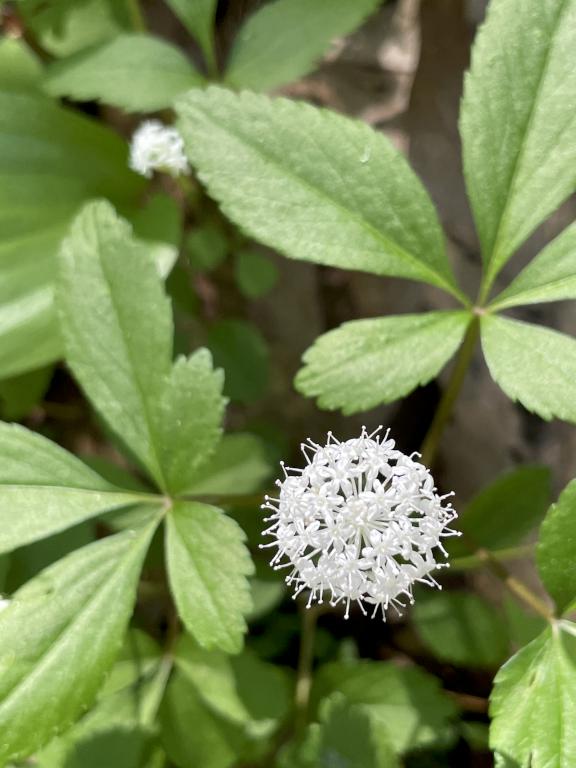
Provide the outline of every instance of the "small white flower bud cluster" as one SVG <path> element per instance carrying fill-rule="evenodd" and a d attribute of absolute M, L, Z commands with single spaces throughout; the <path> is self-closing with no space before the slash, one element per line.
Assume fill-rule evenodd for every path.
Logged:
<path fill-rule="evenodd" d="M 294 598 L 304 589 L 310 589 L 308 608 L 315 601 L 322 603 L 326 591 L 332 606 L 345 602 L 347 619 L 354 601 L 366 615 L 365 603 L 373 607 L 372 618 L 381 608 L 383 620 L 389 605 L 397 609 L 413 602 L 412 588 L 417 581 L 439 588 L 431 572 L 448 564 L 435 562 L 436 549 L 446 558 L 447 554 L 441 543 L 443 537 L 459 534 L 446 526 L 457 517 L 452 505 L 443 501 L 450 495 L 438 496 L 430 471 L 412 456 L 403 454 L 380 428 L 369 435 L 364 427 L 360 437 L 340 442 L 329 432 L 326 446 L 321 446 L 309 440 L 301 446 L 307 463 L 303 469 L 283 467 L 285 478 L 276 482 L 280 490 L 278 499 L 267 497 L 263 507 L 273 511 L 266 521 L 273 523 L 263 534 L 274 537 L 274 541 L 262 547 L 278 547 L 271 563 L 276 569 L 291 567 L 285 582 L 295 587 Z"/>
<path fill-rule="evenodd" d="M 130 168 L 149 179 L 155 170 L 167 173 L 173 176 L 177 176 L 189 173 L 189 167 L 184 148 L 184 143 L 180 134 L 175 128 L 166 126 L 159 121 L 151 120 L 141 124 L 135 132 L 132 138 L 130 154 Z"/>

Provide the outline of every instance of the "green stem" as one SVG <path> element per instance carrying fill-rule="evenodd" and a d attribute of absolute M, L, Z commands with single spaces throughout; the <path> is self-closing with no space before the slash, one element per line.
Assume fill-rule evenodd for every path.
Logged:
<path fill-rule="evenodd" d="M 469 326 L 455 363 L 450 379 L 439 404 L 430 427 L 421 447 L 422 463 L 429 467 L 433 463 L 439 446 L 439 441 L 451 415 L 454 404 L 458 396 L 472 360 L 479 334 L 479 318 L 474 316 Z"/>
<path fill-rule="evenodd" d="M 481 548 L 476 553 L 477 557 L 483 561 L 496 577 L 500 579 L 515 597 L 529 606 L 547 621 L 553 621 L 555 617 L 553 612 L 548 605 L 542 600 L 524 583 L 511 574 L 499 560 L 489 550 Z"/>
<path fill-rule="evenodd" d="M 302 736 L 308 721 L 308 713 L 312 680 L 312 670 L 314 654 L 314 643 L 318 617 L 320 610 L 317 605 L 307 609 L 304 604 L 301 609 L 301 634 L 295 693 L 295 731 L 297 736 Z"/>
<path fill-rule="evenodd" d="M 514 560 L 529 556 L 533 553 L 534 548 L 533 545 L 521 545 L 497 550 L 491 553 L 494 558 L 499 561 L 505 561 Z M 476 552 L 473 554 L 455 558 L 450 561 L 450 569 L 458 571 L 470 570 L 481 567 L 485 565 L 485 558 L 481 557 Z"/>
<path fill-rule="evenodd" d="M 145 20 L 139 4 L 139 0 L 126 0 L 126 5 L 128 13 L 130 17 L 131 23 L 134 30 L 141 33 L 146 32 L 147 29 Z"/>

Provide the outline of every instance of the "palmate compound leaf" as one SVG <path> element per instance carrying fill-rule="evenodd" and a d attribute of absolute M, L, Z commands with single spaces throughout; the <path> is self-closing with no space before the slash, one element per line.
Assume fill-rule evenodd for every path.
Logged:
<path fill-rule="evenodd" d="M 76 719 L 85 708 L 91 704 L 106 672 L 111 666 L 119 650 L 133 607 L 140 570 L 152 535 L 158 522 L 158 517 L 153 523 L 135 532 L 127 532 L 103 539 L 75 552 L 44 571 L 13 595 L 9 607 L 0 612 L 0 634 L 2 641 L 0 652 L 0 764 L 4 765 L 8 760 L 28 756 Z"/>
<path fill-rule="evenodd" d="M 129 225 L 117 216 L 108 203 L 91 203 L 78 215 L 62 249 L 58 301 L 67 362 L 92 403 L 115 433 L 148 470 L 159 486 L 173 493 L 183 491 L 201 463 L 215 448 L 220 438 L 222 416 L 225 402 L 222 396 L 222 373 L 213 370 L 209 354 L 203 349 L 172 364 L 172 344 L 173 328 L 170 304 L 150 251 L 133 239 Z"/>
<path fill-rule="evenodd" d="M 219 201 L 227 215 L 253 237 L 293 258 L 339 267 L 426 281 L 460 297 L 445 250 L 441 228 L 429 197 L 403 157 L 385 137 L 364 124 L 306 104 L 244 92 L 240 96 L 222 88 L 211 87 L 204 91 L 194 91 L 179 99 L 176 106 L 189 157 L 212 196 Z"/>
<path fill-rule="evenodd" d="M 261 91 L 270 90 L 296 80 L 309 72 L 329 46 L 333 39 L 347 34 L 357 27 L 379 4 L 379 0 L 356 0 L 352 3 L 347 0 L 316 0 L 312 3 L 307 0 L 274 0 L 253 13 L 241 29 L 232 49 L 225 77 L 225 82 L 233 87 Z M 303 27 L 307 32 L 302 34 Z"/>
<path fill-rule="evenodd" d="M 502 667 L 496 677 L 491 699 L 490 712 L 492 719 L 490 734 L 490 746 L 496 752 L 497 765 L 508 768 L 571 768 L 576 752 L 576 731 L 573 726 L 576 719 L 576 624 L 560 621 L 547 628 L 541 635 L 520 651 Z"/>
<path fill-rule="evenodd" d="M 62 351 L 54 309 L 54 284 L 56 272 L 56 252 L 71 220 L 83 203 L 95 196 L 106 196 L 120 206 L 131 207 L 142 189 L 142 181 L 128 170 L 126 148 L 123 142 L 109 130 L 44 98 L 24 93 L 0 92 L 0 378 L 10 377 L 39 367 L 58 358 Z"/>
<path fill-rule="evenodd" d="M 515 306 L 576 298 L 576 222 L 568 227 L 542 250 L 520 273 L 505 290 L 496 297 L 489 307 L 493 310 L 500 310 Z"/>
<path fill-rule="evenodd" d="M 4 553 L 62 531 L 90 518 L 110 510 L 131 506 L 147 500 L 153 502 L 154 496 L 143 493 L 124 491 L 109 483 L 72 455 L 47 439 L 20 426 L 0 423 L 0 507 L 3 523 L 0 529 L 0 553 Z"/>
<path fill-rule="evenodd" d="M 203 79 L 186 56 L 177 48 L 169 43 L 146 34 L 122 34 L 112 40 L 88 49 L 56 62 L 49 67 L 44 82 L 44 90 L 52 96 L 66 97 L 81 101 L 95 100 L 118 107 L 129 112 L 150 112 L 170 107 L 176 97 L 192 88 L 203 84 Z"/>
<path fill-rule="evenodd" d="M 371 408 L 382 403 L 389 403 L 407 394 L 418 386 L 434 378 L 454 354 L 460 345 L 472 316 L 464 311 L 446 311 L 351 321 L 320 337 L 303 357 L 304 365 L 295 380 L 296 388 L 307 396 L 317 397 L 319 407 L 330 409 L 341 409 L 346 415 Z"/>
<path fill-rule="evenodd" d="M 562 333 L 539 326 L 502 317 L 486 315 L 481 319 L 481 335 L 484 354 L 492 377 L 509 397 L 546 420 L 556 417 L 569 422 L 576 422 L 576 399 L 574 395 L 574 382 L 576 378 L 576 340 Z"/>
<path fill-rule="evenodd" d="M 576 481 L 572 481 L 561 494 L 557 502 L 551 506 L 541 527 L 536 553 L 539 573 L 545 587 L 554 600 L 559 612 L 563 612 L 576 602 Z"/>
<path fill-rule="evenodd" d="M 247 577 L 253 573 L 253 565 L 248 551 L 244 543 L 245 535 L 237 523 L 215 507 L 196 502 L 176 501 L 167 516 L 166 543 L 166 555 L 170 585 L 179 613 L 186 628 L 199 644 L 206 649 L 218 648 L 229 653 L 240 652 L 246 625 L 244 617 L 251 608 L 250 588 Z"/>
<path fill-rule="evenodd" d="M 573 52 L 576 46 L 576 0 L 494 0 L 489 7 L 487 19 L 477 36 L 473 49 L 471 70 L 466 77 L 460 127 L 462 136 L 465 175 L 480 238 L 486 271 L 485 288 L 489 287 L 498 272 L 514 251 L 576 188 L 576 112 L 574 108 L 574 93 L 576 89 L 576 70 L 573 65 Z"/>

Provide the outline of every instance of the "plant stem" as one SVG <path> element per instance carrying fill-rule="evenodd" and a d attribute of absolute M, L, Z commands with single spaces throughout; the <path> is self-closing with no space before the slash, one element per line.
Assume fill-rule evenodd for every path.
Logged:
<path fill-rule="evenodd" d="M 318 606 L 307 607 L 303 604 L 301 608 L 301 634 L 295 693 L 295 731 L 297 736 L 301 736 L 307 724 L 309 704 L 312 681 L 312 669 L 314 654 L 314 643 L 318 617 L 320 610 Z"/>
<path fill-rule="evenodd" d="M 488 711 L 488 700 L 484 698 L 464 693 L 456 692 L 444 689 L 444 692 L 458 704 L 460 708 L 469 712 L 484 714 Z"/>
<path fill-rule="evenodd" d="M 514 577 L 496 557 L 487 549 L 481 548 L 476 551 L 476 556 L 485 563 L 496 577 L 498 577 L 517 598 L 531 607 L 534 611 L 540 615 L 547 621 L 553 621 L 555 617 L 553 612 L 546 603 L 537 596 L 526 584 Z"/>
<path fill-rule="evenodd" d="M 129 16 L 134 30 L 141 33 L 146 32 L 146 23 L 141 9 L 139 4 L 139 0 L 126 0 L 126 4 Z"/>
<path fill-rule="evenodd" d="M 499 561 L 514 560 L 526 557 L 532 554 L 534 549 L 533 545 L 529 544 L 500 549 L 491 553 L 493 557 Z M 485 565 L 485 559 L 480 556 L 476 552 L 473 554 L 455 558 L 450 561 L 450 569 L 458 571 L 471 570 Z"/>
<path fill-rule="evenodd" d="M 468 328 L 462 345 L 459 351 L 450 379 L 439 404 L 430 427 L 421 447 L 422 463 L 430 467 L 436 456 L 441 436 L 450 418 L 454 404 L 458 396 L 472 360 L 479 334 L 479 318 L 474 316 Z"/>

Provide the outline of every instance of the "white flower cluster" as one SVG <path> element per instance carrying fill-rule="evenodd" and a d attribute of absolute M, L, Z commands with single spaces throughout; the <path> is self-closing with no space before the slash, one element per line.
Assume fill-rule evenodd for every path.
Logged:
<path fill-rule="evenodd" d="M 412 456 L 403 454 L 380 428 L 369 435 L 364 427 L 360 437 L 340 442 L 329 432 L 326 446 L 321 446 L 309 440 L 301 448 L 308 464 L 302 469 L 283 467 L 285 478 L 277 483 L 280 490 L 278 499 L 267 497 L 263 507 L 273 511 L 266 521 L 273 523 L 263 534 L 274 537 L 274 541 L 262 547 L 278 547 L 271 563 L 276 569 L 292 568 L 285 581 L 295 587 L 294 598 L 305 588 L 310 590 L 308 608 L 315 600 L 322 603 L 326 591 L 332 606 L 345 602 L 347 619 L 351 603 L 355 601 L 366 615 L 365 603 L 373 607 L 372 618 L 381 608 L 383 620 L 389 605 L 397 610 L 413 600 L 412 589 L 416 581 L 439 587 L 431 572 L 448 564 L 435 562 L 435 550 L 447 555 L 440 541 L 444 537 L 458 534 L 447 527 L 457 516 L 452 505 L 443 501 L 452 494 L 438 496 L 430 471 Z"/>
<path fill-rule="evenodd" d="M 175 176 L 189 173 L 189 168 L 184 149 L 184 143 L 180 134 L 175 128 L 165 126 L 160 121 L 151 120 L 141 124 L 135 132 L 132 138 L 130 154 L 130 167 L 140 174 L 148 178 L 152 176 L 153 171 L 157 170 Z"/>

